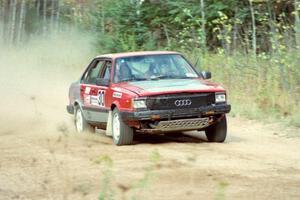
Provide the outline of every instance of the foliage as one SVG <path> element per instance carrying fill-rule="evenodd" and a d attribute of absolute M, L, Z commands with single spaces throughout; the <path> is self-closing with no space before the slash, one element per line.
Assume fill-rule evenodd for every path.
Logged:
<path fill-rule="evenodd" d="M 231 115 L 241 115 L 249 118 L 271 120 L 277 119 L 283 121 L 299 126 L 300 125 L 295 122 L 300 119 L 298 114 L 300 110 L 300 90 L 299 83 L 300 69 L 296 66 L 299 65 L 300 54 L 295 51 L 285 52 L 280 54 L 280 60 L 269 55 L 263 54 L 259 54 L 257 60 L 255 61 L 251 58 L 247 58 L 239 54 L 228 56 L 222 54 L 208 55 L 203 57 L 202 65 L 205 66 L 204 69 L 212 71 L 213 75 L 213 80 L 219 82 L 228 89 L 229 100 L 233 104 Z M 286 71 L 282 72 L 282 65 Z M 286 76 L 283 80 L 282 76 Z"/>
<path fill-rule="evenodd" d="M 225 191 L 229 185 L 227 182 L 226 182 L 220 181 L 222 182 L 219 182 L 217 186 L 217 190 L 215 196 L 214 195 L 214 200 L 221 200 L 226 199 L 225 196 Z"/>
<path fill-rule="evenodd" d="M 130 187 L 125 186 L 121 184 L 118 184 L 119 189 L 121 189 L 122 195 L 125 200 L 125 194 L 128 190 L 130 193 L 130 199 L 134 200 L 137 199 L 143 199 L 144 194 L 151 185 L 151 183 L 155 177 L 155 170 L 160 164 L 161 156 L 157 150 L 154 150 L 149 157 L 150 165 L 146 169 L 143 175 L 140 179 L 136 180 L 131 183 Z M 94 161 L 94 163 L 99 165 L 102 169 L 101 189 L 98 200 L 112 199 L 116 199 L 117 194 L 116 192 L 116 188 L 114 184 L 115 179 L 117 178 L 113 172 L 114 167 L 112 157 L 106 155 L 98 157 Z"/>
<path fill-rule="evenodd" d="M 94 161 L 96 162 L 94 163 L 103 165 L 102 176 L 103 176 L 102 181 L 101 190 L 99 196 L 99 200 L 101 200 L 110 199 L 110 200 L 114 199 L 114 192 L 111 185 L 112 172 L 111 168 L 113 167 L 113 161 L 109 156 L 105 155 L 103 156 L 101 156 Z"/>

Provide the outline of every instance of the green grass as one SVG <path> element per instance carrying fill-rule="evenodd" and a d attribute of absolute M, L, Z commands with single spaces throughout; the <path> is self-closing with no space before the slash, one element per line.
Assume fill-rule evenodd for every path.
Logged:
<path fill-rule="evenodd" d="M 226 199 L 225 192 L 227 188 L 230 185 L 226 182 L 220 181 L 222 182 L 219 182 L 216 188 L 216 192 L 213 199 L 216 200 L 224 200 Z"/>
<path fill-rule="evenodd" d="M 207 54 L 202 56 L 200 69 L 212 71 L 212 81 L 219 83 L 227 90 L 228 100 L 232 106 L 231 116 L 241 116 L 253 119 L 271 121 L 279 121 L 283 122 L 287 125 L 300 126 L 300 54 L 296 51 L 283 52 L 279 57 L 263 55 L 258 56 L 256 62 L 248 56 L 240 54 L 226 56 L 221 54 Z"/>
<path fill-rule="evenodd" d="M 125 199 L 125 193 L 129 192 L 130 200 L 136 200 L 145 199 L 145 194 L 151 186 L 153 180 L 156 176 L 155 171 L 161 160 L 161 154 L 156 150 L 151 152 L 149 158 L 150 164 L 145 170 L 143 176 L 139 179 L 133 181 L 127 186 L 119 183 L 117 186 L 114 184 L 116 179 L 118 178 L 117 175 L 113 173 L 113 167 L 114 169 L 113 161 L 111 157 L 107 155 L 100 156 L 93 160 L 94 163 L 98 165 L 102 168 L 101 181 L 101 187 L 98 199 L 101 200 L 113 199 L 117 199 L 117 196 L 123 196 Z"/>

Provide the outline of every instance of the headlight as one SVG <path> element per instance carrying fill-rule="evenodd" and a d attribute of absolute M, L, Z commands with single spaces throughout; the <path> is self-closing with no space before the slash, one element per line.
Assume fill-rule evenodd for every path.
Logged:
<path fill-rule="evenodd" d="M 217 103 L 226 102 L 226 94 L 222 93 L 216 93 L 215 96 L 215 102 Z"/>
<path fill-rule="evenodd" d="M 144 99 L 133 99 L 132 104 L 133 108 L 137 109 L 146 108 L 147 108 L 146 104 L 146 100 Z"/>

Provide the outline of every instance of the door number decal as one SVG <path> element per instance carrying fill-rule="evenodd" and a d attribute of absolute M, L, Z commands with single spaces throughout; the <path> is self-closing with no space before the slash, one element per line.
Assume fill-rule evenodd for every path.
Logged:
<path fill-rule="evenodd" d="M 105 105 L 105 91 L 103 90 L 99 90 L 98 92 L 98 96 L 97 97 L 98 103 L 100 107 L 104 107 Z"/>
<path fill-rule="evenodd" d="M 106 106 L 105 105 L 105 90 L 99 90 L 97 96 L 96 95 L 92 95 L 91 98 L 91 105 L 102 107 Z"/>

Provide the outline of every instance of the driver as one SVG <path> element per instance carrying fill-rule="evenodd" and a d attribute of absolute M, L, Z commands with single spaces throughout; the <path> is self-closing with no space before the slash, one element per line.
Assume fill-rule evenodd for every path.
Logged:
<path fill-rule="evenodd" d="M 156 63 L 150 63 L 149 68 L 146 72 L 145 75 L 148 79 L 149 78 L 156 76 L 159 76 L 159 72 L 160 74 L 159 70 L 158 70 L 156 65 L 154 64 Z"/>
<path fill-rule="evenodd" d="M 167 60 L 162 60 L 158 63 L 158 67 L 160 71 L 160 76 L 167 76 L 169 74 L 169 70 L 170 70 L 169 64 Z"/>
<path fill-rule="evenodd" d="M 116 80 L 116 82 L 119 82 L 123 80 L 128 80 L 132 78 L 133 76 L 132 77 L 132 72 L 129 66 L 125 60 L 124 63 L 123 61 L 119 67 L 117 67 Z"/>

